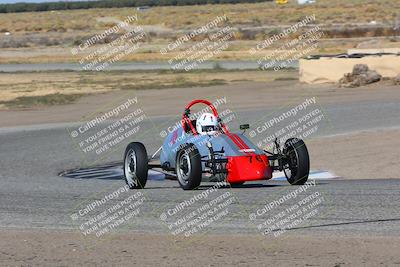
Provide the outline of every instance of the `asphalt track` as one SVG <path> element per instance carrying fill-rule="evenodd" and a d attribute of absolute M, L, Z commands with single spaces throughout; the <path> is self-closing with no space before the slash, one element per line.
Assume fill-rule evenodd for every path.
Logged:
<path fill-rule="evenodd" d="M 76 220 L 70 217 L 87 204 L 100 199 L 124 185 L 119 175 L 88 175 L 82 178 L 64 177 L 57 175 L 62 171 L 82 167 L 95 160 L 82 157 L 82 153 L 75 148 L 68 133 L 69 124 L 57 124 L 7 128 L 0 128 L 0 228 L 37 228 L 78 230 L 83 220 Z M 288 231 L 298 233 L 323 233 L 334 236 L 340 233 L 392 235 L 400 234 L 399 195 L 400 179 L 380 179 L 358 180 L 332 179 L 334 180 L 318 180 L 316 185 L 294 199 L 283 203 L 274 210 L 279 211 L 294 205 L 295 201 L 317 192 L 323 199 L 318 208 L 318 213 Z M 251 221 L 248 216 L 267 204 L 293 192 L 296 188 L 283 181 L 251 182 L 239 188 L 224 187 L 213 193 L 219 195 L 227 192 L 235 198 L 229 206 L 229 213 L 222 219 L 210 225 L 205 231 L 213 233 L 258 233 L 257 227 L 266 217 L 260 216 Z M 322 125 L 315 136 L 325 136 L 378 128 L 396 128 L 400 126 L 400 107 L 397 103 L 388 101 L 379 103 L 359 103 L 352 105 L 324 105 L 324 112 L 330 120 Z M 140 214 L 119 230 L 167 233 L 171 231 L 159 216 L 183 201 L 189 199 L 210 188 L 214 184 L 210 183 L 203 184 L 199 191 L 182 191 L 176 181 L 162 180 L 150 180 L 142 192 L 146 199 L 140 207 Z M 259 117 L 260 112 L 267 115 L 271 110 L 243 110 L 236 113 L 241 122 L 249 121 L 254 123 Z M 141 136 L 141 141 L 145 143 L 149 151 L 155 151 L 162 139 L 157 131 Z M 130 140 L 126 140 L 112 153 L 96 164 L 121 160 L 125 145 Z M 143 127 L 165 123 L 177 119 L 171 116 L 152 117 L 150 122 L 144 122 Z M 131 191 L 107 202 L 107 207 L 119 202 L 135 191 Z M 200 207 L 213 198 L 199 199 L 190 208 Z M 371 174 L 378 178 L 379 174 Z"/>

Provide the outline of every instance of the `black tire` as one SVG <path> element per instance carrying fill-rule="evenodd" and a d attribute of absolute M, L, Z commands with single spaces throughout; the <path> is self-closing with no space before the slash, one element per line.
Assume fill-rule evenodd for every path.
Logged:
<path fill-rule="evenodd" d="M 284 172 L 286 177 L 288 181 L 291 185 L 303 185 L 308 179 L 310 168 L 310 164 L 308 151 L 306 146 L 303 140 L 296 138 L 291 138 L 286 141 L 283 151 L 284 156 L 285 154 L 284 167 Z"/>
<path fill-rule="evenodd" d="M 130 189 L 143 189 L 146 184 L 148 176 L 148 159 L 147 152 L 145 147 L 142 143 L 136 142 L 131 142 L 127 147 L 125 151 L 124 158 L 124 178 L 126 183 Z"/>
<path fill-rule="evenodd" d="M 230 183 L 231 187 L 233 188 L 242 186 L 244 184 L 244 180 L 243 182 L 240 182 Z"/>
<path fill-rule="evenodd" d="M 187 190 L 192 190 L 196 188 L 200 185 L 202 177 L 202 173 L 201 158 L 200 154 L 197 148 L 192 144 L 187 144 L 179 150 L 176 157 L 176 169 L 177 179 L 182 189 Z"/>

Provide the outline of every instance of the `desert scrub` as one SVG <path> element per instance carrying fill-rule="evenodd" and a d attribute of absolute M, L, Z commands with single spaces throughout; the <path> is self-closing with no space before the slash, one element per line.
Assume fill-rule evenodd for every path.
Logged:
<path fill-rule="evenodd" d="M 8 101 L 0 101 L 0 105 L 4 105 L 10 108 L 25 108 L 42 106 L 46 106 L 63 105 L 72 103 L 76 101 L 85 94 L 73 94 L 65 95 L 67 94 L 54 93 L 56 94 L 51 94 L 40 96 L 25 96 L 17 97 L 16 99 Z"/>

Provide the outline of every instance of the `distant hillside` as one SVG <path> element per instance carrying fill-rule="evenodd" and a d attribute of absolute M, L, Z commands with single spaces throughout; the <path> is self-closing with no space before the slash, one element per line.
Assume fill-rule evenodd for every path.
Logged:
<path fill-rule="evenodd" d="M 4 4 L 0 4 L 0 13 L 32 12 L 48 11 L 55 10 L 87 9 L 94 8 L 115 8 L 127 7 L 154 6 L 172 6 L 215 4 L 226 4 L 245 3 L 268 2 L 273 0 L 113 0 L 101 0 L 99 1 L 89 1 L 67 2 L 58 2 L 36 3 L 26 3 Z"/>

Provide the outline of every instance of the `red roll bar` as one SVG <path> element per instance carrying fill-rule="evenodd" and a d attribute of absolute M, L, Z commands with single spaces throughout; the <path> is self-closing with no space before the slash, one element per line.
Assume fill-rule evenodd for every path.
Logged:
<path fill-rule="evenodd" d="M 192 100 L 185 108 L 185 110 L 182 117 L 182 126 L 184 131 L 186 132 L 186 124 L 188 124 L 193 134 L 196 135 L 198 134 L 189 117 L 190 112 L 190 108 L 194 105 L 199 103 L 204 104 L 210 107 L 213 113 L 217 118 L 219 123 L 225 134 L 229 134 L 229 132 L 225 125 L 223 124 L 221 118 L 220 120 L 218 112 L 217 110 L 213 105 L 212 103 L 206 100 Z"/>

